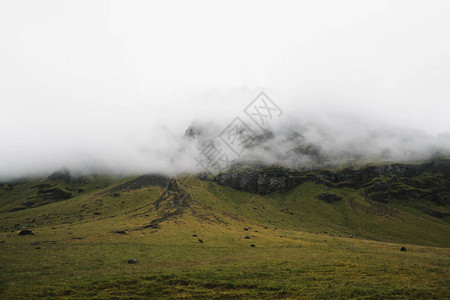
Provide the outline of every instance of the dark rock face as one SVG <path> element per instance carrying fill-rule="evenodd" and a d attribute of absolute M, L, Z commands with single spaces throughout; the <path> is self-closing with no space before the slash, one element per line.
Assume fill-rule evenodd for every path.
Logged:
<path fill-rule="evenodd" d="M 406 252 L 408 250 L 404 247 L 400 247 L 402 248 L 400 249 L 402 252 Z"/>
<path fill-rule="evenodd" d="M 284 192 L 294 188 L 301 183 L 296 171 L 278 166 L 270 166 L 268 167 L 235 167 L 226 172 L 219 173 L 214 179 L 214 181 L 221 185 L 231 186 L 236 189 L 258 194 L 262 195 L 266 195 L 273 192 Z"/>
<path fill-rule="evenodd" d="M 244 239 L 250 239 L 250 236 L 245 236 Z"/>
<path fill-rule="evenodd" d="M 450 216 L 450 213 L 446 213 L 435 211 L 428 210 L 428 211 L 424 212 L 427 214 L 433 217 L 438 218 L 444 218 Z"/>
<path fill-rule="evenodd" d="M 31 230 L 25 229 L 23 231 L 22 229 L 19 233 L 19 235 L 34 235 L 34 234 Z"/>
<path fill-rule="evenodd" d="M 63 200 L 70 199 L 72 196 L 72 194 L 59 188 L 52 188 L 48 189 L 38 190 L 38 196 L 43 199 L 50 200 Z"/>
<path fill-rule="evenodd" d="M 204 243 L 202 239 L 198 239 L 199 244 L 200 243 Z"/>
<path fill-rule="evenodd" d="M 404 164 L 398 163 L 392 164 L 370 165 L 356 169 L 348 168 L 339 169 L 334 171 L 325 169 L 306 171 L 293 170 L 279 166 L 243 165 L 235 165 L 215 176 L 212 180 L 218 184 L 253 193 L 264 195 L 275 192 L 286 192 L 304 182 L 312 181 L 326 186 L 339 188 L 346 187 L 362 190 L 368 202 L 382 204 L 397 200 L 406 201 L 423 200 L 432 202 L 436 205 L 444 207 L 450 204 L 450 159 L 440 158 L 426 163 L 418 164 Z M 446 218 L 450 212 L 444 209 L 440 212 L 425 210 L 423 212 L 437 218 Z M 318 198 L 331 203 L 340 199 L 324 195 Z"/>
<path fill-rule="evenodd" d="M 326 193 L 317 195 L 316 198 L 320 199 L 321 200 L 329 203 L 333 203 L 338 201 L 342 199 L 342 197 L 336 195 L 336 194 L 329 192 L 331 193 Z"/>
<path fill-rule="evenodd" d="M 135 264 L 139 262 L 135 259 L 129 259 L 128 262 L 128 264 Z"/>
<path fill-rule="evenodd" d="M 72 178 L 70 173 L 68 169 L 64 168 L 63 169 L 56 171 L 46 178 L 49 180 L 62 181 L 69 183 L 70 182 Z"/>

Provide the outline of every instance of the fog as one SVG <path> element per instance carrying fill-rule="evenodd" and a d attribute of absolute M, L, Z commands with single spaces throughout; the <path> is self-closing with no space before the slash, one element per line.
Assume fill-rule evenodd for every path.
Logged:
<path fill-rule="evenodd" d="M 328 163 L 339 163 L 354 159 L 411 161 L 428 158 L 436 153 L 448 154 L 450 150 L 450 54 L 450 3 L 446 1 L 222 1 L 162 1 L 158 3 L 145 1 L 2 1 L 0 8 L 0 178 L 46 173 L 65 166 L 74 172 L 112 172 L 122 174 L 155 172 L 176 173 L 202 170 L 194 158 L 206 143 L 216 137 L 234 118 L 239 117 L 258 135 L 262 132 L 243 111 L 263 90 L 282 111 L 281 116 L 271 120 L 270 129 L 274 137 L 246 150 L 240 159 L 277 163 L 301 167 L 312 164 L 305 157 L 288 154 L 297 146 L 313 145 L 325 155 Z M 204 132 L 192 139 L 184 135 L 192 124 Z"/>

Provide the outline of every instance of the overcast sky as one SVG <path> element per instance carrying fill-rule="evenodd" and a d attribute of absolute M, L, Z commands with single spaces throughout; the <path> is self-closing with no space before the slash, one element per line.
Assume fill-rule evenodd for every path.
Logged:
<path fill-rule="evenodd" d="M 164 168 L 164 162 L 138 156 L 145 150 L 165 151 L 195 118 L 224 119 L 236 115 L 263 89 L 287 112 L 301 119 L 307 111 L 350 114 L 391 126 L 415 128 L 433 136 L 450 131 L 450 1 L 157 1 L 0 1 L 0 174 L 4 176 L 34 171 L 47 171 L 61 166 L 88 165 L 94 162 L 105 163 L 111 168 L 142 166 L 150 170 Z"/>

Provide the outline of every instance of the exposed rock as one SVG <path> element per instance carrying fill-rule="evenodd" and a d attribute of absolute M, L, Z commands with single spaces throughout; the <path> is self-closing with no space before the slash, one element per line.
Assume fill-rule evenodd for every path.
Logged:
<path fill-rule="evenodd" d="M 258 135 L 252 136 L 246 140 L 243 141 L 243 145 L 244 144 L 246 148 L 252 148 L 260 146 L 263 146 L 263 144 L 273 139 L 275 137 L 274 136 L 273 132 L 267 129 L 265 129 L 263 133 Z"/>
<path fill-rule="evenodd" d="M 400 247 L 402 248 L 399 250 L 403 251 L 407 251 L 408 250 L 404 247 Z"/>
<path fill-rule="evenodd" d="M 231 186 L 236 189 L 258 194 L 265 195 L 274 192 L 285 192 L 297 186 L 301 182 L 296 171 L 286 168 L 278 166 L 261 167 L 235 166 L 228 171 L 220 172 L 214 179 L 214 181 L 221 185 Z"/>
<path fill-rule="evenodd" d="M 210 176 L 212 175 L 211 174 L 207 172 L 201 172 L 197 174 L 197 178 L 202 181 L 208 181 L 212 179 L 214 178 Z"/>
<path fill-rule="evenodd" d="M 202 239 L 198 239 L 199 244 L 200 243 L 204 243 Z"/>
<path fill-rule="evenodd" d="M 128 262 L 128 264 L 137 264 L 138 263 L 137 259 L 129 259 Z"/>
<path fill-rule="evenodd" d="M 46 178 L 49 180 L 60 181 L 62 181 L 68 183 L 70 182 L 72 178 L 70 173 L 68 169 L 64 168 L 57 171 L 56 171 Z"/>
<path fill-rule="evenodd" d="M 245 236 L 244 239 L 250 239 L 250 236 Z"/>
<path fill-rule="evenodd" d="M 433 217 L 438 218 L 442 218 L 450 216 L 450 213 L 445 213 L 437 211 L 427 210 L 429 211 L 425 211 L 425 213 Z"/>
<path fill-rule="evenodd" d="M 166 190 L 160 198 L 156 201 L 155 205 L 157 209 L 176 209 L 180 208 L 181 209 L 189 207 L 191 201 L 192 201 L 191 197 L 189 193 L 179 186 L 178 182 L 175 178 L 171 178 L 168 183 Z"/>
<path fill-rule="evenodd" d="M 20 235 L 34 235 L 34 234 L 31 230 L 25 229 L 24 229 L 20 231 L 19 234 Z"/>
<path fill-rule="evenodd" d="M 72 196 L 72 194 L 59 188 L 52 188 L 48 189 L 38 190 L 38 196 L 43 199 L 50 200 L 63 200 L 70 199 Z"/>
<path fill-rule="evenodd" d="M 127 191 L 140 189 L 144 187 L 157 186 L 163 187 L 167 186 L 169 179 L 170 178 L 164 175 L 154 174 L 149 174 L 151 175 L 146 175 L 140 176 L 137 178 L 128 182 L 126 182 L 111 189 L 112 192 L 119 191 Z"/>
<path fill-rule="evenodd" d="M 118 230 L 120 231 L 115 231 L 112 233 L 121 234 L 125 234 L 127 233 L 123 230 Z"/>
<path fill-rule="evenodd" d="M 251 244 L 250 247 L 255 247 L 255 245 L 253 244 Z"/>
<path fill-rule="evenodd" d="M 333 203 L 338 201 L 342 199 L 342 197 L 338 196 L 335 194 L 331 192 L 328 193 L 320 194 L 315 197 L 321 200 L 329 203 Z"/>
<path fill-rule="evenodd" d="M 186 131 L 184 135 L 186 137 L 190 138 L 194 138 L 202 135 L 203 134 L 203 130 L 197 126 L 191 125 Z"/>

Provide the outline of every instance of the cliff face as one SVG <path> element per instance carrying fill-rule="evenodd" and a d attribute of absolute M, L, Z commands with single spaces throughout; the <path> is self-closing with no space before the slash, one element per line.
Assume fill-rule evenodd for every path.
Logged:
<path fill-rule="evenodd" d="M 450 204 L 450 159 L 441 159 L 421 164 L 390 164 L 366 166 L 358 169 L 346 168 L 335 170 L 319 170 L 306 172 L 298 171 L 278 166 L 237 166 L 216 175 L 212 180 L 218 184 L 232 187 L 236 189 L 263 195 L 275 192 L 284 192 L 292 189 L 304 182 L 311 181 L 331 187 L 341 188 L 346 187 L 357 189 L 362 189 L 368 199 L 380 202 L 388 202 L 395 199 L 422 199 L 431 201 L 438 205 L 445 205 Z"/>
<path fill-rule="evenodd" d="M 234 167 L 228 171 L 218 174 L 213 180 L 219 184 L 229 186 L 239 190 L 242 190 L 257 194 L 264 195 L 274 192 L 284 192 L 294 188 L 301 183 L 300 174 L 293 170 L 280 167 L 261 167 L 257 168 L 251 167 Z"/>

